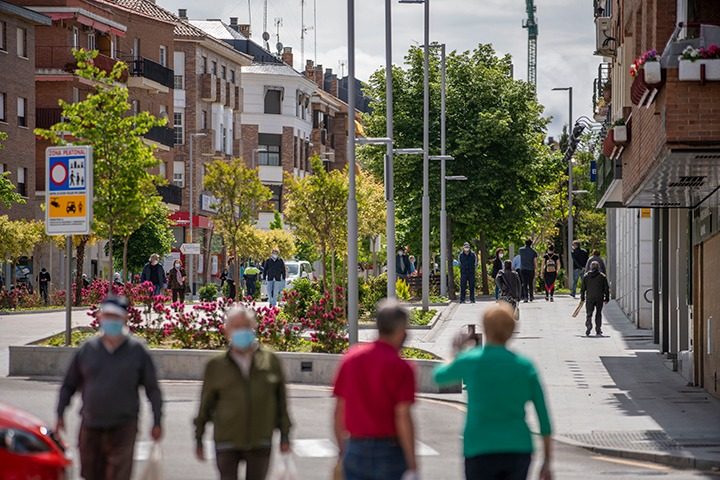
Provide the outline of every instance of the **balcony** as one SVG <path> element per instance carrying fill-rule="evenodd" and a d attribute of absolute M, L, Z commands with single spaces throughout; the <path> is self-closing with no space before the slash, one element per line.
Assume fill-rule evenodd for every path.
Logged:
<path fill-rule="evenodd" d="M 128 82 L 128 86 L 137 88 L 141 88 L 149 90 L 155 93 L 168 93 L 174 86 L 174 71 L 146 58 L 141 58 L 129 61 L 129 68 L 130 78 Z"/>
<path fill-rule="evenodd" d="M 39 128 L 48 129 L 62 120 L 62 109 L 58 107 L 53 108 L 36 108 L 36 127 Z"/>
<path fill-rule="evenodd" d="M 623 206 L 622 199 L 622 160 L 618 158 L 613 159 L 604 155 L 599 155 L 597 162 L 597 208 L 608 208 L 619 207 Z"/>
<path fill-rule="evenodd" d="M 227 87 L 226 89 L 227 82 L 219 78 L 216 78 L 216 90 L 217 96 L 216 101 L 224 105 L 226 104 L 227 100 Z"/>
<path fill-rule="evenodd" d="M 157 126 L 150 129 L 143 137 L 145 139 L 161 146 L 167 147 L 166 149 L 168 150 L 174 146 L 175 142 L 175 134 L 174 129 L 166 127 L 161 126 Z"/>
<path fill-rule="evenodd" d="M 180 206 L 182 205 L 182 189 L 177 186 L 172 184 L 157 186 L 158 192 L 162 198 L 165 203 Z"/>
<path fill-rule="evenodd" d="M 36 67 L 39 74 L 48 74 L 64 72 L 73 74 L 77 68 L 77 64 L 72 53 L 72 46 L 36 46 Z M 111 72 L 114 66 L 119 60 L 100 53 L 94 60 L 94 65 L 107 74 Z M 120 81 L 126 82 L 128 76 L 126 71 Z"/>
<path fill-rule="evenodd" d="M 200 88 L 201 100 L 209 102 L 215 102 L 217 95 L 217 83 L 215 78 L 213 74 L 208 73 L 204 73 L 200 75 Z"/>
<path fill-rule="evenodd" d="M 226 90 L 225 105 L 226 107 L 234 109 L 236 102 L 235 96 L 236 94 L 236 87 L 227 81 L 225 85 Z"/>

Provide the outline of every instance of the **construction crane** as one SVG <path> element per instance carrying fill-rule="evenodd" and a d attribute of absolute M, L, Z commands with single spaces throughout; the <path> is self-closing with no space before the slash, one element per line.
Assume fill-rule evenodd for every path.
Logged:
<path fill-rule="evenodd" d="M 528 83 L 531 83 L 535 87 L 537 87 L 537 48 L 538 26 L 535 16 L 536 8 L 534 4 L 534 0 L 526 0 L 527 19 L 524 21 L 522 26 L 528 30 L 528 63 L 527 67 Z"/>

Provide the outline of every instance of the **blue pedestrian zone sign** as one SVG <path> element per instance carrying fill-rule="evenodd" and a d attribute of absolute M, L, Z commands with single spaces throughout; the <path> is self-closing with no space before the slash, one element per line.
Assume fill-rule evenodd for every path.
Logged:
<path fill-rule="evenodd" d="M 593 183 L 597 181 L 597 161 L 593 160 L 590 163 L 590 179 Z"/>
<path fill-rule="evenodd" d="M 64 147 L 49 147 L 46 152 L 46 184 L 47 188 L 46 203 L 46 231 L 48 235 L 89 234 L 91 229 L 93 192 L 92 183 L 92 148 L 87 146 L 68 146 Z"/>

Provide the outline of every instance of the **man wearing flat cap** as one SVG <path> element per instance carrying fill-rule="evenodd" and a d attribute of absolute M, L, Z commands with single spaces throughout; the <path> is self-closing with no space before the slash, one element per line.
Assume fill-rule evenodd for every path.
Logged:
<path fill-rule="evenodd" d="M 144 387 L 145 393 L 152 406 L 153 424 L 150 434 L 153 440 L 158 441 L 161 437 L 162 398 L 153 361 L 144 345 L 129 334 L 126 324 L 128 319 L 128 302 L 125 297 L 109 296 L 101 303 L 98 316 L 101 334 L 84 343 L 74 356 L 65 376 L 60 392 L 57 408 L 57 433 L 65 430 L 64 413 L 76 391 L 81 391 L 82 402 L 79 447 L 82 478 L 86 480 L 130 480 L 132 472 L 134 446 L 138 430 L 139 396 L 139 387 Z"/>

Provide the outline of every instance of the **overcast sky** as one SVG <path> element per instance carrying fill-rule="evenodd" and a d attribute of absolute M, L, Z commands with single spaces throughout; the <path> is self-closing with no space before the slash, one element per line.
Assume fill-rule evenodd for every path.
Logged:
<path fill-rule="evenodd" d="M 574 116 L 591 115 L 592 82 L 597 73 L 597 66 L 601 59 L 592 55 L 594 48 L 594 30 L 592 2 L 588 0 L 536 0 L 539 29 L 538 54 L 538 97 L 546 107 L 546 115 L 555 118 L 548 135 L 557 135 L 568 118 L 568 92 L 551 92 L 552 87 L 574 86 Z M 511 53 L 514 62 L 516 78 L 527 79 L 527 31 L 520 26 L 527 13 L 524 0 L 431 0 L 431 41 L 447 44 L 449 50 L 467 51 L 480 43 L 491 43 L 499 53 Z M 347 61 L 346 0 L 315 0 L 317 4 L 317 28 L 306 33 L 305 58 L 315 58 L 315 36 L 317 32 L 317 62 L 340 73 L 340 61 Z M 384 2 L 380 0 L 356 0 L 356 75 L 365 81 L 371 72 L 384 65 Z M 260 42 L 263 28 L 263 0 L 215 0 L 200 2 L 193 0 L 156 0 L 163 7 L 176 12 L 178 8 L 187 8 L 190 19 L 220 18 L 228 23 L 230 17 L 239 17 L 240 23 L 248 23 L 248 1 L 251 1 L 253 37 Z M 296 68 L 301 68 L 301 0 L 268 0 L 268 29 L 272 36 L 270 43 L 273 48 L 276 43 L 274 19 L 281 16 L 280 40 L 284 45 L 293 47 Z M 423 43 L 423 5 L 402 5 L 393 0 L 393 61 L 400 64 L 409 46 Z M 312 28 L 314 0 L 305 0 L 305 25 Z"/>

